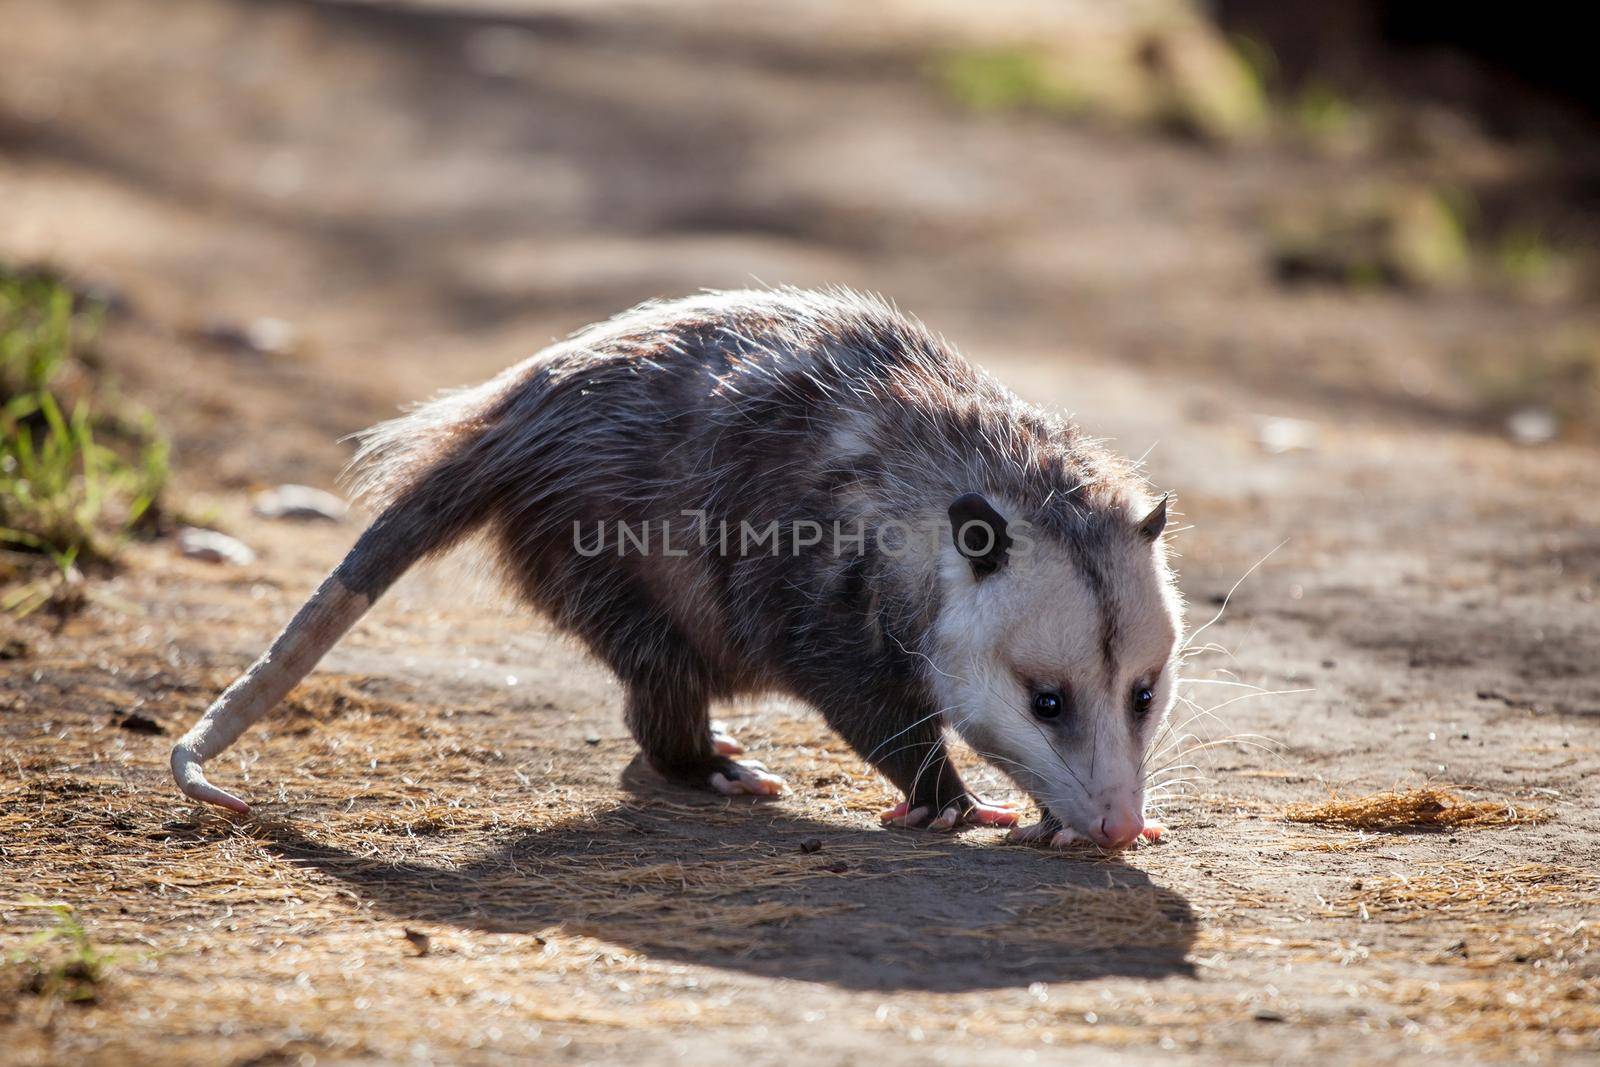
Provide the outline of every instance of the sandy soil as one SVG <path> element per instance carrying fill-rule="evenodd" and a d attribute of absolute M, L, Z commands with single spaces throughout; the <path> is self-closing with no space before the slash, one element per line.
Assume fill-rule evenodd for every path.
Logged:
<path fill-rule="evenodd" d="M 1448 370 L 1459 345 L 1514 345 L 1592 314 L 1475 292 L 1451 296 L 1283 288 L 1271 278 L 1259 220 L 1276 195 L 1351 179 L 1348 169 L 1267 146 L 1229 153 L 1128 131 L 960 112 L 921 77 L 919 33 L 840 43 L 823 19 L 788 27 L 721 7 L 509 5 L 513 13 L 170 0 L 155 33 L 147 4 L 5 0 L 0 48 L 0 257 L 49 260 L 121 292 L 104 344 L 110 366 L 173 429 L 181 491 L 262 555 L 238 570 L 180 559 L 169 543 L 142 545 L 75 618 L 9 623 L 0 673 L 0 930 L 12 952 L 49 918 L 23 899 L 66 900 L 116 962 L 92 1005 L 0 992 L 0 1059 L 13 1063 L 449 1061 L 949 1063 L 1463 1059 L 1586 1061 L 1600 1051 L 1600 960 L 1595 951 L 1600 508 L 1592 448 L 1519 449 L 1474 422 Z M 990 830 L 942 837 L 877 829 L 884 790 L 804 708 L 773 701 L 725 711 L 745 742 L 796 786 L 781 802 L 748 806 L 668 789 L 635 767 L 609 676 L 498 595 L 465 555 L 408 577 L 293 699 L 215 767 L 261 805 L 258 818 L 236 824 L 179 800 L 162 766 L 170 741 L 267 641 L 354 537 L 357 527 L 274 525 L 249 514 L 249 490 L 285 480 L 330 486 L 348 451 L 338 438 L 437 388 L 477 380 L 564 332 L 644 298 L 749 282 L 855 285 L 888 293 L 1031 398 L 1073 410 L 1180 494 L 1183 587 L 1197 628 L 1248 572 L 1191 662 L 1187 735 L 1241 742 L 1168 754 L 1186 788 L 1160 803 L 1171 841 L 1118 858 L 1007 847 Z M 1431 782 L 1550 816 L 1539 824 L 1437 833 L 1369 834 L 1286 822 L 1289 804 Z M 206 340 L 208 329 L 266 316 L 294 324 L 293 352 L 250 354 Z M 1266 415 L 1314 423 L 1315 449 L 1273 456 L 1257 443 Z M 155 718 L 165 737 L 118 727 L 129 708 Z"/>

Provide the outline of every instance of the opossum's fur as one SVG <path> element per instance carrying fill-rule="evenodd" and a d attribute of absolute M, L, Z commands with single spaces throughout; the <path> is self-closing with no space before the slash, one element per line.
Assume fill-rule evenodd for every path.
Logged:
<path fill-rule="evenodd" d="M 1139 758 L 1168 703 L 1178 611 L 1163 543 L 1137 526 L 1153 506 L 1133 468 L 1061 417 L 1023 402 L 920 325 L 879 300 L 846 291 L 735 291 L 643 305 L 555 345 L 480 386 L 447 394 L 362 435 L 353 485 L 381 515 L 323 588 L 364 608 L 412 563 L 482 528 L 516 591 L 586 643 L 625 682 L 629 725 L 654 767 L 692 780 L 739 770 L 709 747 L 708 701 L 777 689 L 804 699 L 918 805 L 938 811 L 967 798 L 940 739 L 946 716 L 1059 816 L 1080 825 L 1130 790 L 1142 798 Z M 969 566 L 949 532 L 952 501 L 981 493 L 1029 544 L 988 578 Z M 659 530 L 665 521 L 674 531 L 672 550 L 580 552 L 604 525 Z M 1071 695 L 1074 716 L 1045 730 L 1028 716 L 1026 673 Z M 795 554 L 786 538 L 797 521 L 866 532 L 865 549 L 835 553 L 831 538 Z M 721 551 L 717 532 L 725 522 L 736 550 L 741 522 L 763 532 L 775 521 L 787 542 L 779 553 Z M 886 553 L 874 537 L 895 522 L 943 534 Z M 1121 691 L 1136 678 L 1160 690 L 1154 715 L 1130 717 Z M 202 752 L 191 744 L 180 778 L 219 747 L 213 738 Z"/>

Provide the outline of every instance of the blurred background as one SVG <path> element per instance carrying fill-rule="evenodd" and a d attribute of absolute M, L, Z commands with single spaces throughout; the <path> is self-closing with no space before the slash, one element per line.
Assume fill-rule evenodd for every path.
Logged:
<path fill-rule="evenodd" d="M 1541 18 L 1538 48 L 1492 19 L 1443 4 L 1193 2 L 705 2 L 170 0 L 155 14 L 138 0 L 0 0 L 0 266 L 14 275 L 51 271 L 131 323 L 110 342 L 119 376 L 155 409 L 185 463 L 222 486 L 328 478 L 346 454 L 332 440 L 441 385 L 475 380 L 578 326 L 646 298 L 745 284 L 845 284 L 880 291 L 927 319 L 977 358 L 1136 369 L 1202 416 L 1219 389 L 1225 405 L 1340 419 L 1393 419 L 1532 442 L 1591 439 L 1600 410 L 1593 237 L 1600 187 L 1592 76 L 1575 40 Z M 297 436 L 263 448 L 264 433 L 293 428 Z"/>

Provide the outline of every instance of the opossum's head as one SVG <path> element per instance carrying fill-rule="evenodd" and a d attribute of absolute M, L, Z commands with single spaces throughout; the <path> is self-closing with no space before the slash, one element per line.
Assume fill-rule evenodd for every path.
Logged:
<path fill-rule="evenodd" d="M 1007 517 L 984 497 L 969 493 L 950 506 L 951 537 L 941 559 L 942 592 L 934 680 L 942 706 L 963 737 L 1069 827 L 1109 848 L 1131 844 L 1142 831 L 1147 755 L 1170 707 L 1181 616 L 1161 536 L 1166 523 L 1166 501 L 1129 513 L 1106 511 L 1086 515 L 1067 537 Z"/>

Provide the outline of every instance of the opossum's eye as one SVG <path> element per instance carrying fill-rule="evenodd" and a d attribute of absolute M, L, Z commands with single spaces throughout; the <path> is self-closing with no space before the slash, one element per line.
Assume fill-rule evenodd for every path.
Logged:
<path fill-rule="evenodd" d="M 1064 702 L 1062 696 L 1054 690 L 1043 690 L 1035 693 L 1032 699 L 1032 710 L 1035 717 L 1045 720 L 1050 720 L 1058 718 L 1064 709 Z"/>
<path fill-rule="evenodd" d="M 1154 692 L 1147 686 L 1142 685 L 1134 689 L 1132 696 L 1132 703 L 1134 714 L 1141 716 L 1148 714 L 1152 707 L 1154 699 Z"/>

